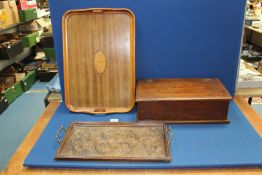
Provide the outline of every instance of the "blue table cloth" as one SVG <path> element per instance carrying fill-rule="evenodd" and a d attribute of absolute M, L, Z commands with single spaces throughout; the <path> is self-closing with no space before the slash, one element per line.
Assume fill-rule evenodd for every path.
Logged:
<path fill-rule="evenodd" d="M 262 166 L 262 140 L 233 101 L 231 101 L 228 116 L 231 122 L 230 124 L 199 124 L 171 125 L 174 137 L 174 141 L 171 146 L 172 161 L 168 162 L 133 162 L 77 161 L 68 161 L 54 160 L 53 158 L 58 147 L 59 146 L 55 137 L 57 131 L 60 125 L 69 126 L 70 122 L 75 121 L 89 121 L 93 122 L 110 121 L 110 119 L 118 119 L 122 122 L 136 122 L 136 109 L 128 113 L 124 114 L 95 115 L 71 113 L 62 102 L 37 142 L 24 162 L 24 166 L 30 167 L 47 168 L 96 168 L 135 169 L 139 168 L 143 169 L 182 168 L 190 168 L 195 167 L 199 168 L 212 167 L 231 167 L 254 166 Z"/>

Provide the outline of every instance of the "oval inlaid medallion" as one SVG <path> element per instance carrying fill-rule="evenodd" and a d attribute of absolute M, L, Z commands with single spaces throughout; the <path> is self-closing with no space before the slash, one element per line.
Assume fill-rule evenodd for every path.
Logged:
<path fill-rule="evenodd" d="M 101 51 L 98 51 L 95 55 L 94 64 L 96 72 L 100 73 L 104 73 L 106 69 L 107 61 L 104 53 L 100 50 Z"/>

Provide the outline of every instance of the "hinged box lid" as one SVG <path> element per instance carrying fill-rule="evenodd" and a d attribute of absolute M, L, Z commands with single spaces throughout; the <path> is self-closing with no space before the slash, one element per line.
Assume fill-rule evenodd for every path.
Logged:
<path fill-rule="evenodd" d="M 175 79 L 154 79 L 140 80 L 138 83 L 137 88 L 136 101 L 140 102 L 141 101 L 159 101 L 180 100 L 218 100 L 220 99 L 229 100 L 232 98 L 229 93 L 223 85 L 218 79 L 210 78 L 179 78 Z"/>

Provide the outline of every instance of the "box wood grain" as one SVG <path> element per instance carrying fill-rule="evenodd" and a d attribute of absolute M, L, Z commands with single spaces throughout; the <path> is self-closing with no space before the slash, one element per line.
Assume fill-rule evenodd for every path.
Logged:
<path fill-rule="evenodd" d="M 136 100 L 138 104 L 138 108 L 137 112 L 138 120 L 147 120 L 162 121 L 173 123 L 228 123 L 227 117 L 228 111 L 229 102 L 232 98 L 221 82 L 217 79 L 197 79 L 155 79 L 141 80 L 138 82 L 137 89 Z"/>

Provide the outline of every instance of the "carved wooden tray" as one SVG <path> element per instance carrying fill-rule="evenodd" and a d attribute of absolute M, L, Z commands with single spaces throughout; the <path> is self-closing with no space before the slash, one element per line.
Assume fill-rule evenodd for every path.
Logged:
<path fill-rule="evenodd" d="M 172 141 L 168 141 L 168 130 L 165 124 L 161 123 L 87 123 L 75 122 L 70 124 L 70 126 L 65 135 L 63 140 L 60 145 L 54 159 L 89 160 L 134 161 L 170 161 L 171 158 L 169 150 L 169 144 Z"/>
<path fill-rule="evenodd" d="M 67 11 L 63 17 L 63 54 L 64 76 L 65 101 L 68 108 L 74 112 L 99 113 L 104 113 L 127 112 L 131 110 L 135 102 L 135 18 L 132 12 L 126 9 L 83 9 L 81 10 L 75 10 Z"/>

